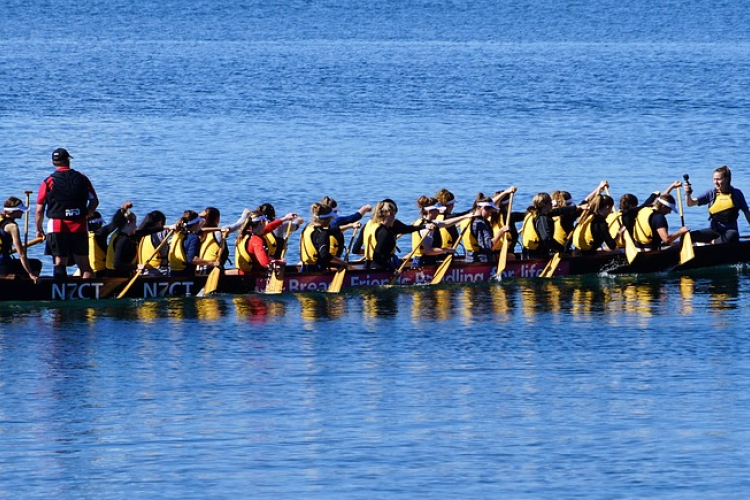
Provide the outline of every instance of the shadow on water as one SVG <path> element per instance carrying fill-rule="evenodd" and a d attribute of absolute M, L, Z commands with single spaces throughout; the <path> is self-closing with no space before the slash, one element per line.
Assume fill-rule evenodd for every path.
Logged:
<path fill-rule="evenodd" d="M 739 308 L 741 291 L 747 288 L 747 276 L 744 268 L 729 267 L 692 272 L 688 275 L 600 276 L 546 280 L 522 279 L 503 282 L 466 285 L 425 286 L 379 289 L 335 295 L 321 293 L 289 294 L 274 296 L 253 295 L 200 298 L 174 298 L 158 300 L 49 303 L 0 303 L 0 324 L 19 324 L 32 318 L 43 317 L 52 324 L 85 323 L 107 318 L 120 321 L 149 323 L 164 320 L 213 322 L 232 317 L 255 324 L 259 324 L 297 317 L 306 322 L 337 320 L 346 316 L 360 316 L 364 319 L 385 319 L 405 315 L 416 321 L 448 322 L 453 321 L 467 322 L 522 317 L 529 321 L 548 315 L 583 317 L 594 315 L 634 315 L 645 318 L 657 315 L 676 314 L 718 313 Z"/>

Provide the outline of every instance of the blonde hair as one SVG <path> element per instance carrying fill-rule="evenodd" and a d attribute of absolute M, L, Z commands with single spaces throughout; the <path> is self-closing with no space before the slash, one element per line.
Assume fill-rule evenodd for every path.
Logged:
<path fill-rule="evenodd" d="M 531 213 L 537 216 L 541 215 L 545 207 L 552 202 L 551 196 L 547 193 L 539 193 L 534 196 L 532 200 L 532 205 L 526 210 Z"/>

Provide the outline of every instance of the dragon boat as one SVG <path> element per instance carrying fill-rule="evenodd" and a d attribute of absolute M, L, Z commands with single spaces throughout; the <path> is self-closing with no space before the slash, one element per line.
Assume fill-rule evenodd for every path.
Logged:
<path fill-rule="evenodd" d="M 658 251 L 640 252 L 630 264 L 623 252 L 601 252 L 594 255 L 567 255 L 562 257 L 554 273 L 555 278 L 568 276 L 637 274 L 661 272 L 681 272 L 717 266 L 750 263 L 750 241 L 744 240 L 738 243 L 723 245 L 694 245 L 694 259 L 681 264 L 679 247 L 671 247 Z M 77 277 L 59 279 L 41 276 L 35 284 L 25 276 L 0 278 L 0 301 L 58 301 L 111 299 L 116 297 L 127 287 L 130 277 L 108 277 L 85 279 Z M 493 280 L 538 279 L 548 261 L 543 259 L 526 259 L 517 253 L 510 256 L 504 271 L 497 276 L 497 263 L 471 263 L 460 257 L 456 257 L 442 281 L 446 284 L 479 283 Z M 164 277 L 140 276 L 127 291 L 124 297 L 132 299 L 152 299 L 166 297 L 199 295 L 207 283 L 207 276 L 196 275 L 189 277 L 162 276 Z M 297 266 L 287 265 L 284 270 L 282 292 L 296 293 L 305 292 L 326 292 L 330 286 L 335 272 L 300 272 Z M 229 270 L 221 275 L 216 293 L 243 294 L 264 293 L 270 277 L 266 271 L 241 274 Z M 367 269 L 355 263 L 345 274 L 342 290 L 352 290 L 382 287 L 391 284 L 393 273 L 389 271 Z M 437 266 L 427 266 L 414 269 L 406 268 L 393 283 L 399 286 L 426 285 L 431 282 Z"/>

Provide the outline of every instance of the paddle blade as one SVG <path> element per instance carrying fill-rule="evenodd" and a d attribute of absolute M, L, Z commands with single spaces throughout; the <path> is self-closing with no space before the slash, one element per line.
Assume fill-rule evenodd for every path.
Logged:
<path fill-rule="evenodd" d="M 342 268 L 335 273 L 331 283 L 327 291 L 329 293 L 340 293 L 341 289 L 343 285 L 344 279 L 346 272 L 346 268 Z"/>
<path fill-rule="evenodd" d="M 639 251 L 634 242 L 631 235 L 628 231 L 624 231 L 622 234 L 625 246 L 625 250 L 627 261 L 631 265 L 638 255 Z"/>
<path fill-rule="evenodd" d="M 559 252 L 554 254 L 543 270 L 539 277 L 544 278 L 551 278 L 556 270 L 561 260 L 561 256 Z"/>
<path fill-rule="evenodd" d="M 453 257 L 453 254 L 449 254 L 447 257 L 436 270 L 433 278 L 430 283 L 432 285 L 440 284 L 451 265 Z"/>
<path fill-rule="evenodd" d="M 277 269 L 273 269 L 269 280 L 266 287 L 265 294 L 278 294 L 282 293 L 283 289 L 283 285 L 284 275 L 285 266 L 282 266 Z"/>
<path fill-rule="evenodd" d="M 218 289 L 219 280 L 221 275 L 221 269 L 218 267 L 214 267 L 211 272 L 210 272 L 205 285 L 203 293 L 206 295 L 213 293 Z"/>
<path fill-rule="evenodd" d="M 682 243 L 682 247 L 680 253 L 680 265 L 684 264 L 689 261 L 696 257 L 693 248 L 692 238 L 689 231 L 683 236 Z"/>

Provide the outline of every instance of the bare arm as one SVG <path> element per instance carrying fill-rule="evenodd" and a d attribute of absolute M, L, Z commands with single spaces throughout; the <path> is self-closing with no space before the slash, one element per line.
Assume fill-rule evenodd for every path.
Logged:
<path fill-rule="evenodd" d="M 7 224 L 6 229 L 11 236 L 12 237 L 13 245 L 18 253 L 22 266 L 32 280 L 36 283 L 37 277 L 32 270 L 27 257 L 27 252 L 21 241 L 20 232 L 16 224 Z"/>

